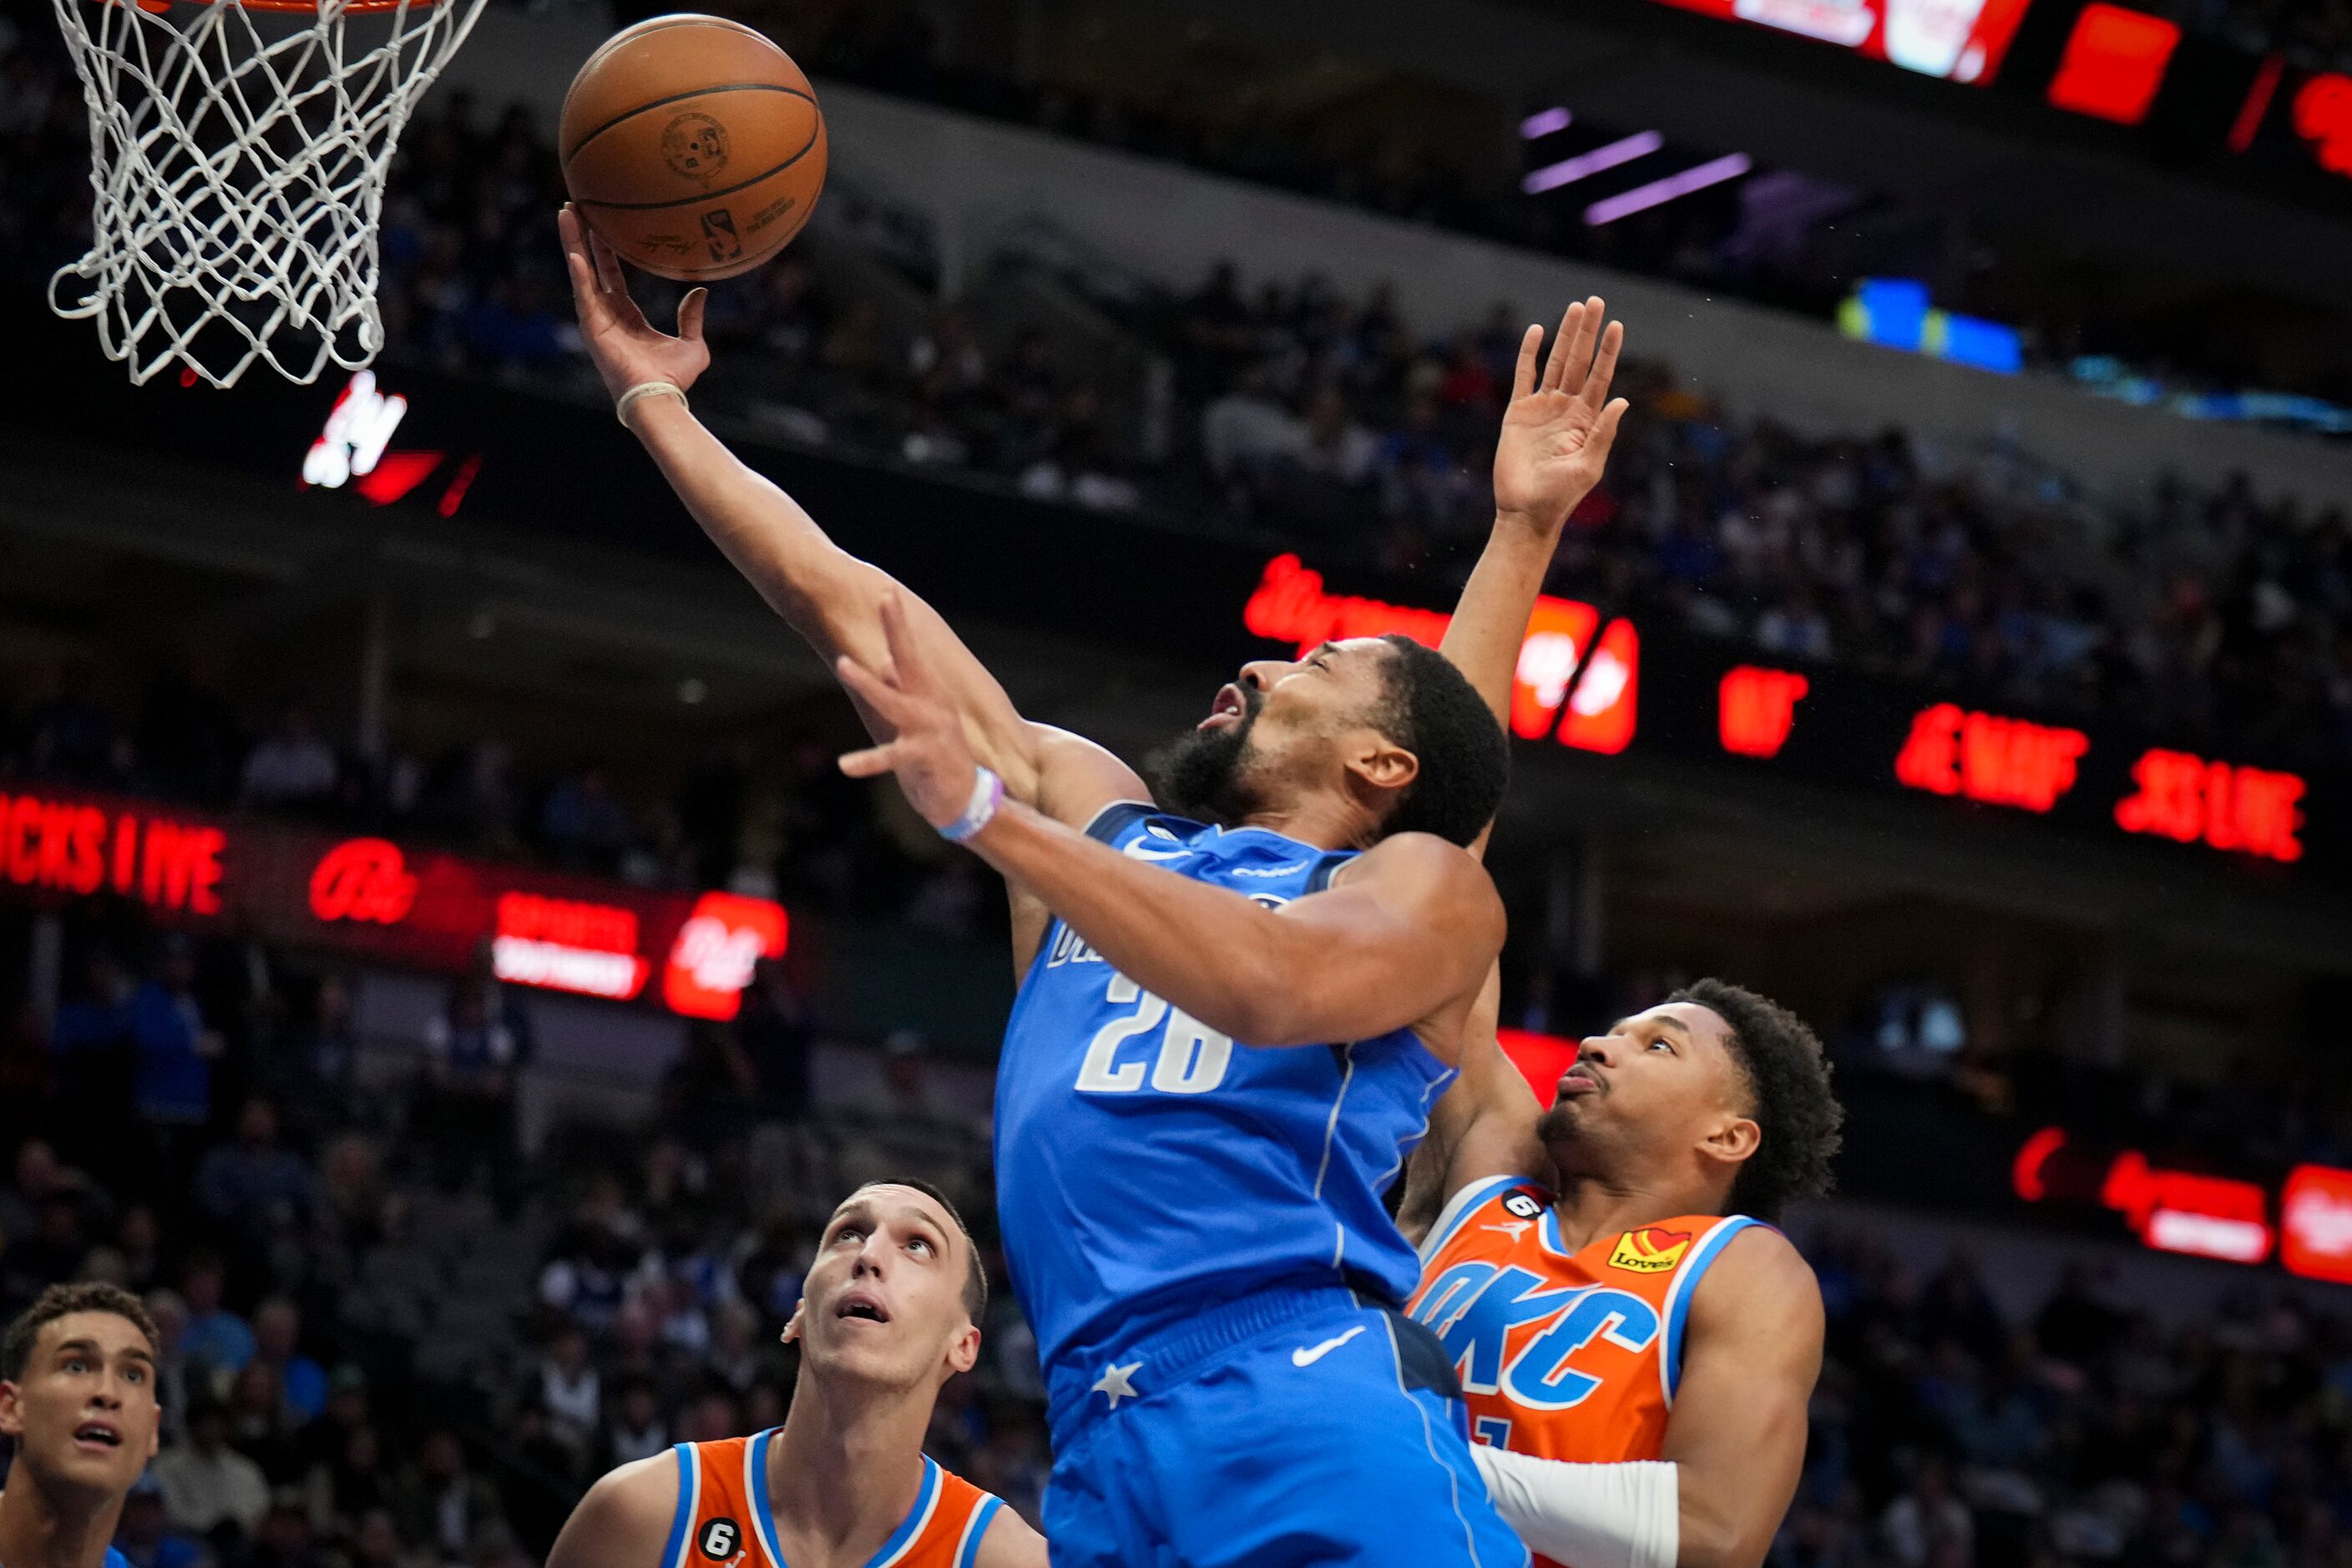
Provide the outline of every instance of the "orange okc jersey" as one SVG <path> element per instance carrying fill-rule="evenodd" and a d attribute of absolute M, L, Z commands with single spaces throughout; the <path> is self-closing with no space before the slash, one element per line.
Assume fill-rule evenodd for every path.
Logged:
<path fill-rule="evenodd" d="M 767 1453 L 773 1428 L 751 1436 L 675 1446 L 681 1491 L 661 1568 L 790 1568 L 778 1547 L 767 1482 Z M 1001 1504 L 999 1499 L 940 1468 L 926 1455 L 922 1480 L 913 1509 L 866 1568 L 972 1568 L 982 1540 Z"/>
<path fill-rule="evenodd" d="M 1514 1451 L 1558 1460 L 1601 1463 L 1658 1458 L 1680 1371 L 1683 1333 L 1694 1293 L 1706 1270 L 1738 1231 L 1759 1222 L 1742 1216 L 1683 1216 L 1627 1232 L 1611 1233 L 1571 1253 L 1562 1246 L 1550 1193 L 1528 1180 L 1503 1177 L 1471 1184 L 1451 1200 L 1423 1245 L 1424 1274 L 1407 1311 L 1438 1335 L 1465 1385 L 1475 1439 Z"/>

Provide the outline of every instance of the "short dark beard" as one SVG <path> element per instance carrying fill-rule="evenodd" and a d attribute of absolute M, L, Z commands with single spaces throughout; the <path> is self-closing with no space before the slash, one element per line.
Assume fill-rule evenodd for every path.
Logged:
<path fill-rule="evenodd" d="M 1250 734 L 1265 703 L 1264 692 L 1246 684 L 1240 688 L 1244 707 L 1239 721 L 1228 726 L 1193 730 L 1181 735 L 1157 755 L 1150 766 L 1150 781 L 1157 805 L 1184 818 L 1230 827 L 1247 817 L 1254 805 L 1244 784 L 1249 771 Z"/>

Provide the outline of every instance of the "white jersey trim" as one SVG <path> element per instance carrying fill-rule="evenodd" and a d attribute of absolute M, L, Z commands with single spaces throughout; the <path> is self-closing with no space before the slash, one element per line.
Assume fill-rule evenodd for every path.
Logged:
<path fill-rule="evenodd" d="M 1420 1255 L 1426 1267 L 1463 1226 L 1473 1211 L 1500 1192 L 1528 1180 L 1520 1176 L 1504 1175 L 1480 1179 L 1465 1185 L 1449 1199 L 1421 1245 Z"/>

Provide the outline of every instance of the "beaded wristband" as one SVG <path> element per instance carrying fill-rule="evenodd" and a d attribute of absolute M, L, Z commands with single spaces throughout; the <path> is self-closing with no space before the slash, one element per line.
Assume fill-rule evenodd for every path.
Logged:
<path fill-rule="evenodd" d="M 954 822 L 937 829 L 942 837 L 952 843 L 963 843 L 981 832 L 997 814 L 1004 799 L 1004 790 L 1001 776 L 984 765 L 977 765 L 972 793 L 963 812 Z"/>
<path fill-rule="evenodd" d="M 625 427 L 629 427 L 629 412 L 634 404 L 646 396 L 662 395 L 677 397 L 682 407 L 688 406 L 686 392 L 672 382 L 656 380 L 637 384 L 626 389 L 615 402 L 615 416 Z"/>

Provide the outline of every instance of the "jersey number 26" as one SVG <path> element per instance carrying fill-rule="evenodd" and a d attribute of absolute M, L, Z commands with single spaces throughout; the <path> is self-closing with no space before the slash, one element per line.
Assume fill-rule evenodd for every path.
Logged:
<path fill-rule="evenodd" d="M 1234 1049 L 1233 1040 L 1142 989 L 1132 980 L 1115 972 L 1108 984 L 1107 1000 L 1113 1005 L 1135 1007 L 1132 1013 L 1112 1019 L 1095 1034 L 1087 1050 L 1076 1085 L 1078 1091 L 1095 1093 L 1133 1093 L 1143 1089 L 1148 1068 L 1142 1059 L 1118 1059 L 1126 1043 L 1159 1031 L 1160 1036 L 1156 1058 L 1148 1069 L 1150 1088 L 1170 1094 L 1202 1094 L 1216 1089 L 1226 1075 Z"/>

